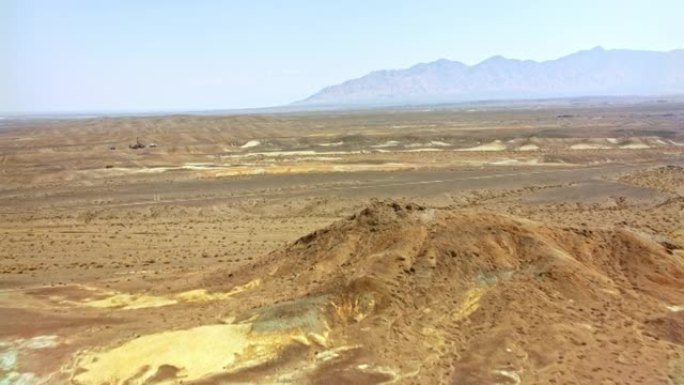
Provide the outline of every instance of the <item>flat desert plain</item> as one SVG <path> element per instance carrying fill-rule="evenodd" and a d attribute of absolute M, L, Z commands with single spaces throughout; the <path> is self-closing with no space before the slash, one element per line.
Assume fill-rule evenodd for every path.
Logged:
<path fill-rule="evenodd" d="M 203 115 L 0 119 L 0 384 L 419 384 L 684 384 L 684 104 L 662 102 L 619 105 L 589 103 L 548 106 L 488 106 L 215 116 Z M 146 148 L 130 148 L 138 139 Z"/>

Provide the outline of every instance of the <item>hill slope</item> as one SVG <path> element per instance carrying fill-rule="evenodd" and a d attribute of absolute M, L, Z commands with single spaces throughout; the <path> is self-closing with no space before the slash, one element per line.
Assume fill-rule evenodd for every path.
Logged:
<path fill-rule="evenodd" d="M 582 51 L 554 60 L 541 62 L 517 60 L 496 56 L 472 66 L 443 59 L 425 64 L 419 64 L 407 69 L 375 71 L 363 77 L 325 88 L 319 92 L 295 104 L 312 106 L 417 104 L 490 99 L 505 99 L 629 95 L 651 95 L 684 93 L 684 50 L 664 52 L 625 50 L 606 50 L 598 47 L 591 50 Z"/>
<path fill-rule="evenodd" d="M 188 373 L 195 373 L 196 384 L 237 383 L 360 384 L 400 383 L 405 384 L 562 384 L 639 383 L 658 384 L 681 383 L 684 377 L 684 271 L 682 246 L 669 241 L 656 242 L 626 230 L 598 230 L 554 227 L 509 216 L 473 211 L 430 210 L 413 204 L 380 201 L 354 215 L 315 232 L 241 270 L 198 277 L 206 285 L 239 287 L 230 298 L 242 304 L 243 311 L 220 324 L 139 337 L 111 351 L 80 359 L 76 379 L 78 384 L 96 384 L 100 377 L 122 384 L 134 378 L 123 376 L 117 365 L 122 354 L 139 357 L 125 373 L 149 376 L 149 384 L 174 383 Z M 228 366 L 205 367 L 194 361 L 146 354 L 154 344 L 178 345 L 193 337 L 213 346 L 225 345 Z M 187 347 L 185 353 L 206 355 L 212 349 Z"/>

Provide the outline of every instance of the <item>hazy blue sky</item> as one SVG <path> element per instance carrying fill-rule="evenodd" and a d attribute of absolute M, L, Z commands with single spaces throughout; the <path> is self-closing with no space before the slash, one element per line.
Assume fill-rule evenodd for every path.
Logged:
<path fill-rule="evenodd" d="M 234 108 L 280 105 L 306 97 L 323 87 L 379 69 L 399 68 L 443 58 L 473 64 L 495 54 L 516 58 L 543 60 L 594 47 L 669 50 L 684 47 L 684 0 L 537 0 L 407 1 L 239 0 L 227 1 L 117 0 L 0 0 L 0 111 L 179 110 Z"/>

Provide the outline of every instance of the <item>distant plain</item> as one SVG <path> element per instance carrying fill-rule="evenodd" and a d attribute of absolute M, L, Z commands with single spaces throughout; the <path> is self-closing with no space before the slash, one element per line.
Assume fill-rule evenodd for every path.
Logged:
<path fill-rule="evenodd" d="M 94 374 L 97 366 L 71 357 L 154 332 L 204 326 L 265 304 L 263 298 L 245 297 L 239 302 L 230 298 L 268 278 L 257 273 L 269 252 L 293 246 L 296 240 L 379 201 L 412 202 L 428 209 L 497 213 L 560 227 L 604 229 L 623 228 L 658 239 L 665 236 L 675 249 L 684 245 L 684 103 L 654 101 L 641 103 L 498 106 L 436 106 L 423 109 L 399 109 L 216 116 L 183 115 L 69 119 L 2 120 L 0 145 L 0 338 L 10 341 L 44 335 L 66 340 L 43 357 L 40 350 L 18 350 L 18 357 L 42 357 L 42 367 L 30 364 L 14 369 L 59 383 L 97 384 L 97 377 L 80 374 L 89 367 Z M 356 376 L 358 383 L 381 383 L 392 378 L 410 384 L 407 367 Z M 231 378 L 235 381 L 272 375 L 266 367 Z M 288 300 L 301 290 L 282 285 L 273 298 Z M 392 361 L 377 351 L 361 359 Z M 196 290 L 210 291 L 202 301 L 186 299 L 198 295 Z M 416 377 L 436 381 L 444 370 L 430 367 L 435 377 Z M 90 299 L 116 301 L 83 307 Z M 128 148 L 138 140 L 147 146 L 141 150 Z M 326 377 L 311 376 L 310 382 L 326 383 Z M 542 384 L 548 377 L 540 371 L 534 378 Z M 517 378 L 505 370 L 502 378 Z"/>

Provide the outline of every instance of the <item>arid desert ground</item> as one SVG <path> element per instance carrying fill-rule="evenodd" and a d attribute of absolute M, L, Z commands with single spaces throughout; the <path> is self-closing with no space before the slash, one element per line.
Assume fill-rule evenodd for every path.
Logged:
<path fill-rule="evenodd" d="M 201 115 L 11 119 L 0 120 L 0 385 L 9 384 L 411 384 L 684 384 L 684 103 L 662 101 L 653 103 L 481 106 L 215 116 Z M 137 139 L 147 147 L 131 149 Z"/>

